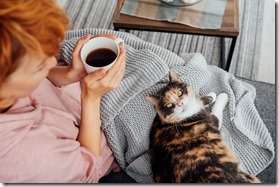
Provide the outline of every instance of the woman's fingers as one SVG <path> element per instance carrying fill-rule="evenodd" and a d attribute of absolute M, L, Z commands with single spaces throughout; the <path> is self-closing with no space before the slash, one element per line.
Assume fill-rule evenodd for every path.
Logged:
<path fill-rule="evenodd" d="M 120 56 L 119 57 L 119 61 L 117 65 L 119 66 L 115 67 L 119 70 L 117 72 L 123 79 L 124 71 L 125 73 L 126 59 L 126 50 L 123 48 L 121 48 Z"/>
<path fill-rule="evenodd" d="M 117 67 L 118 69 L 116 76 L 115 82 L 116 81 L 120 83 L 120 82 L 123 78 L 125 72 L 126 60 L 126 55 L 122 55 L 124 56 L 118 60 L 120 60 L 119 67 Z M 125 54 L 125 49 L 124 52 Z"/>
<path fill-rule="evenodd" d="M 125 55 L 126 50 L 124 48 L 120 48 L 120 52 L 118 57 L 116 61 L 111 68 L 111 69 L 108 70 L 108 74 L 115 74 L 121 69 L 123 69 L 124 64 L 125 66 L 126 57 L 126 53 Z"/>
<path fill-rule="evenodd" d="M 108 70 L 107 75 L 102 81 L 104 81 L 108 84 L 113 85 L 112 88 L 118 87 L 124 75 L 125 69 L 126 60 L 125 49 L 122 48 L 120 52 L 120 54 L 117 60 L 114 65 L 113 65 L 111 69 Z"/>
<path fill-rule="evenodd" d="M 89 87 L 95 83 L 97 81 L 103 78 L 106 74 L 106 73 L 105 69 L 101 69 L 103 68 L 99 69 L 90 74 L 89 74 L 84 78 L 84 82 L 87 86 L 88 87 Z"/>
<path fill-rule="evenodd" d="M 90 40 L 90 35 L 86 35 L 85 37 L 79 39 L 76 44 L 75 46 L 72 55 L 73 53 L 73 57 L 79 57 L 80 49 L 81 51 L 82 46 Z"/>
<path fill-rule="evenodd" d="M 120 52 L 118 57 L 116 61 L 111 68 L 107 71 L 104 69 L 100 69 L 88 75 L 84 78 L 83 83 L 85 87 L 83 87 L 85 92 L 84 96 L 88 97 L 87 96 L 95 98 L 95 97 L 99 97 L 107 93 L 120 85 L 120 83 L 123 78 L 125 72 L 126 56 L 125 51 L 126 51 L 121 45 L 120 48 Z M 105 35 L 98 35 L 94 37 L 103 36 Z"/>
<path fill-rule="evenodd" d="M 118 37 L 116 35 L 108 34 L 98 34 L 96 35 L 95 35 L 91 38 L 100 37 L 105 37 L 109 38 L 113 40 L 114 40 Z"/>
<path fill-rule="evenodd" d="M 121 48 L 120 54 L 117 60 L 113 65 L 111 69 L 110 68 L 107 72 L 103 69 L 100 69 L 86 76 L 86 80 L 91 81 L 95 81 L 101 79 L 103 86 L 108 85 L 114 82 L 119 82 L 119 79 L 123 77 L 125 68 L 125 64 L 126 58 L 125 53 L 125 49 Z"/>

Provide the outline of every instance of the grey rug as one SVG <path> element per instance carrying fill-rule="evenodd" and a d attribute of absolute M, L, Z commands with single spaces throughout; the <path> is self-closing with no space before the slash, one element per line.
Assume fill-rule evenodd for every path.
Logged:
<path fill-rule="evenodd" d="M 245 78 L 251 80 L 258 80 L 258 73 L 261 53 L 262 33 L 263 24 L 264 4 L 264 0 L 239 0 L 239 10 L 240 34 L 237 41 L 231 65 L 230 72 L 236 76 Z M 203 54 L 206 59 L 208 64 L 219 65 L 220 61 L 220 38 L 218 37 L 197 36 L 182 34 L 166 33 L 142 31 L 130 30 L 129 32 L 142 39 L 170 50 L 179 55 L 185 53 L 189 53 L 198 52 Z M 117 0 L 58 0 L 58 3 L 64 8 L 72 23 L 72 29 L 91 28 L 97 28 L 114 29 L 112 21 Z M 230 39 L 226 39 L 226 58 L 231 41 Z"/>

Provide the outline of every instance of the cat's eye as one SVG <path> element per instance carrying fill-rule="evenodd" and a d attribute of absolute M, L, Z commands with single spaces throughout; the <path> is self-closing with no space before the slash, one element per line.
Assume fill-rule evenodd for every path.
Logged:
<path fill-rule="evenodd" d="M 168 108 L 172 107 L 173 104 L 171 103 L 167 103 L 164 105 Z"/>
<path fill-rule="evenodd" d="M 182 96 L 183 93 L 180 89 L 177 93 L 177 94 L 179 97 Z"/>

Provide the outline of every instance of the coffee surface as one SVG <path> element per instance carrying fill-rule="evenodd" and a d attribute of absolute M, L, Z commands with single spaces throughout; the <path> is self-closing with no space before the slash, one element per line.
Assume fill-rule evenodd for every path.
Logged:
<path fill-rule="evenodd" d="M 105 48 L 102 48 L 94 50 L 87 55 L 86 59 L 86 63 L 91 66 L 96 67 L 103 67 L 111 63 L 115 60 L 117 56 L 112 50 Z"/>

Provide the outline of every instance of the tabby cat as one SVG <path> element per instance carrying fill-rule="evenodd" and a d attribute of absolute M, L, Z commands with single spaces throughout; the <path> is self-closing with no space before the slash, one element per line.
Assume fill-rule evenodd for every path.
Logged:
<path fill-rule="evenodd" d="M 223 111 L 227 104 L 228 100 L 228 94 L 222 93 L 216 97 L 216 94 L 212 93 L 200 98 L 196 98 L 195 94 L 189 86 L 181 81 L 174 71 L 170 71 L 170 82 L 155 95 L 146 97 L 147 100 L 154 105 L 157 113 L 151 128 L 150 137 L 150 144 L 151 164 L 154 182 L 161 183 L 262 183 L 259 179 L 254 176 L 245 173 L 241 170 L 237 159 L 234 155 L 221 136 L 219 128 L 222 123 Z M 205 106 L 214 102 L 211 113 L 206 110 Z"/>

